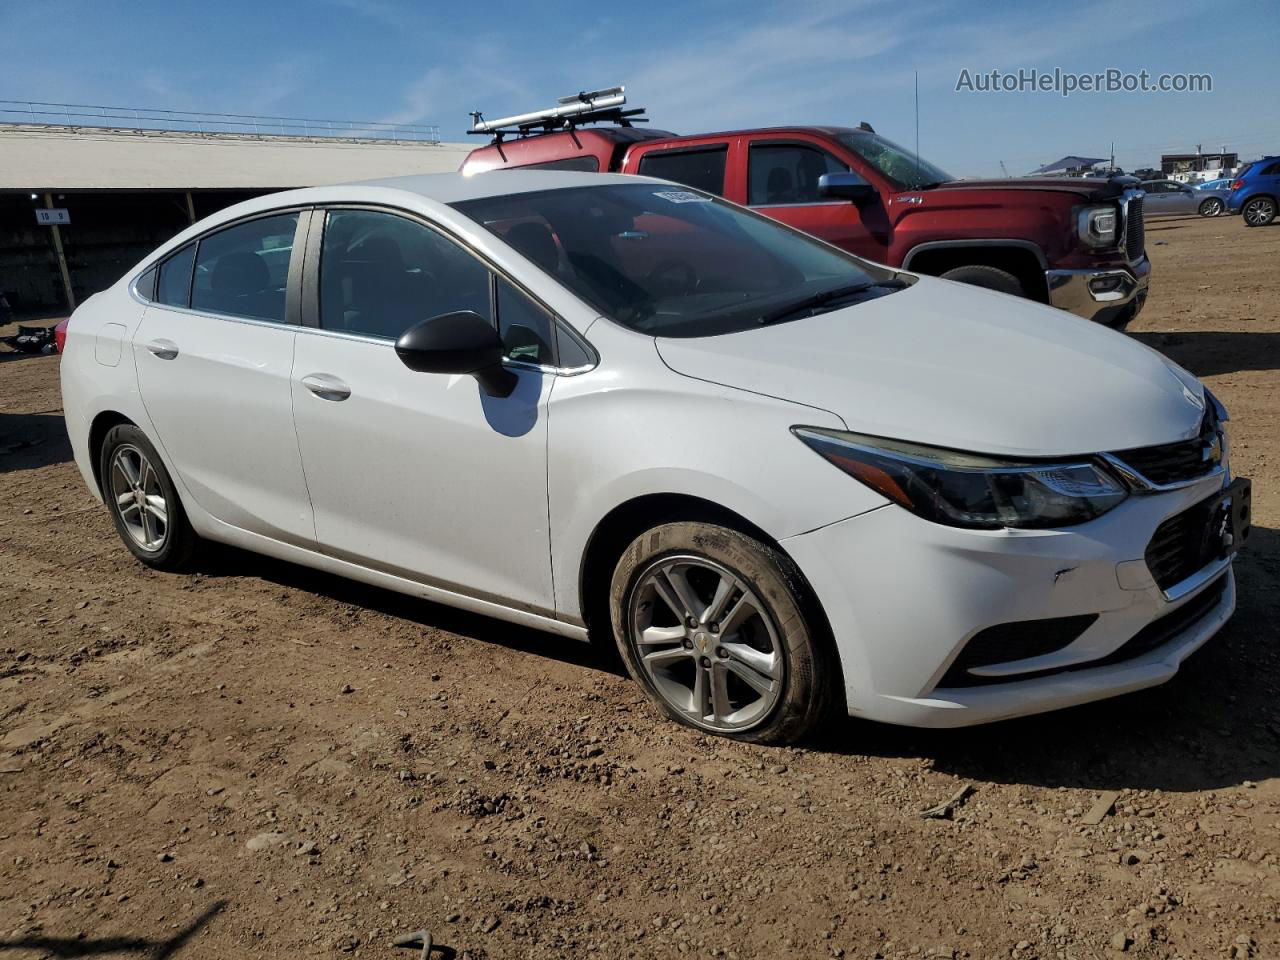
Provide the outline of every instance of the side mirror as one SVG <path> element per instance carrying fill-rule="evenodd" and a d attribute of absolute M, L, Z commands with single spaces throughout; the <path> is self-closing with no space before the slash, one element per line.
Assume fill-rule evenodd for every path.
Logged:
<path fill-rule="evenodd" d="M 491 323 L 473 311 L 459 311 L 429 318 L 412 326 L 402 334 L 395 344 L 396 353 L 405 366 L 417 372 L 474 375 L 486 392 L 497 397 L 509 397 L 517 381 L 516 375 L 502 366 L 504 347 L 497 331 Z"/>
<path fill-rule="evenodd" d="M 818 178 L 818 195 L 828 198 L 849 200 L 861 208 L 877 198 L 876 190 L 856 173 L 848 172 L 824 173 Z"/>

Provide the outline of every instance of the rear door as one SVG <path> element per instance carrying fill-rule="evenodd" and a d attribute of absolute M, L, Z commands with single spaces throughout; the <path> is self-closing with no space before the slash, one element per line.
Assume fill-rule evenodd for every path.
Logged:
<path fill-rule="evenodd" d="M 143 293 L 149 301 L 133 340 L 140 394 L 162 448 L 196 503 L 218 520 L 238 528 L 297 545 L 314 546 L 314 528 L 293 424 L 290 379 L 299 311 L 298 292 L 301 264 L 298 239 L 304 236 L 310 211 L 294 209 L 259 215 L 213 231 L 170 255 L 158 268 L 156 285 Z"/>
<path fill-rule="evenodd" d="M 681 143 L 675 146 L 637 147 L 629 154 L 625 167 L 627 172 L 671 181 L 735 201 L 732 157 L 736 154 L 736 142 L 725 140 L 691 144 Z"/>
<path fill-rule="evenodd" d="M 799 229 L 852 253 L 882 262 L 885 258 L 887 233 L 884 229 L 873 231 L 864 220 L 863 210 L 848 200 L 824 198 L 819 194 L 818 181 L 824 173 L 851 172 L 850 166 L 818 142 L 789 135 L 761 135 L 749 137 L 746 149 L 746 204 L 764 215 Z M 874 209 L 883 220 L 883 209 L 877 204 Z"/>

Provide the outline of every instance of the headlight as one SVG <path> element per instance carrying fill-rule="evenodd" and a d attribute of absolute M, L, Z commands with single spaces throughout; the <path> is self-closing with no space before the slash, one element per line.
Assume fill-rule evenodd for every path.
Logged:
<path fill-rule="evenodd" d="M 1116 207 L 1109 205 L 1082 208 L 1078 215 L 1078 232 L 1081 240 L 1091 247 L 1100 248 L 1116 246 L 1118 237 L 1119 216 Z"/>
<path fill-rule="evenodd" d="M 813 427 L 794 427 L 795 435 L 829 462 L 901 506 L 932 522 L 968 528 L 1045 528 L 1079 524 L 1104 514 L 1126 498 L 1127 492 L 1116 479 L 1086 458 L 1059 462 L 1013 461 L 936 447 Z"/>

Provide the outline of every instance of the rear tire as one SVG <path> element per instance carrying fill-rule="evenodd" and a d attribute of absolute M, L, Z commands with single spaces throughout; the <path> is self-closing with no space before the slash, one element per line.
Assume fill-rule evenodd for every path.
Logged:
<path fill-rule="evenodd" d="M 1209 198 L 1201 203 L 1198 210 L 1199 214 L 1203 217 L 1215 217 L 1220 215 L 1224 211 L 1224 206 L 1221 200 L 1217 198 Z"/>
<path fill-rule="evenodd" d="M 703 732 L 761 744 L 790 744 L 807 737 L 830 716 L 839 696 L 840 671 L 834 648 L 810 612 L 800 572 L 782 552 L 736 530 L 703 522 L 674 522 L 652 527 L 629 545 L 615 567 L 610 590 L 610 610 L 615 639 L 628 671 L 667 716 Z"/>
<path fill-rule="evenodd" d="M 1247 227 L 1267 226 L 1275 220 L 1277 212 L 1277 205 L 1275 200 L 1268 196 L 1258 196 L 1250 199 L 1244 203 L 1241 209 L 1242 217 Z"/>
<path fill-rule="evenodd" d="M 989 265 L 966 265 L 951 269 L 941 274 L 942 279 L 963 283 L 1019 297 L 1026 297 L 1027 295 L 1022 283 L 1016 276 L 1004 270 Z"/>
<path fill-rule="evenodd" d="M 155 448 L 142 431 L 134 424 L 121 424 L 112 428 L 104 439 L 99 462 L 102 493 L 118 535 L 135 557 L 148 566 L 161 570 L 174 571 L 185 569 L 194 557 L 201 541 L 190 525 L 172 480 Z"/>

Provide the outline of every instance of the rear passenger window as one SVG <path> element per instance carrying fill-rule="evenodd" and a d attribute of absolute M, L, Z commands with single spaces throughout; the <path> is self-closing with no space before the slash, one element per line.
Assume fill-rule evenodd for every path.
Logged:
<path fill-rule="evenodd" d="M 492 322 L 489 270 L 465 249 L 432 229 L 397 215 L 362 210 L 335 210 L 328 213 L 323 238 L 320 271 L 320 327 L 395 340 L 407 329 L 426 318 L 468 309 Z"/>
<path fill-rule="evenodd" d="M 195 244 L 190 244 L 171 256 L 160 266 L 158 285 L 155 298 L 158 303 L 171 306 L 188 307 L 190 302 L 190 296 L 192 269 L 195 253 Z"/>
<path fill-rule="evenodd" d="M 599 172 L 600 167 L 598 158 L 592 155 L 584 155 L 537 163 L 504 169 L 541 170 L 555 170 L 589 172 Z"/>
<path fill-rule="evenodd" d="M 704 149 L 659 151 L 643 154 L 639 164 L 638 174 L 672 181 L 717 195 L 723 195 L 727 152 L 727 145 Z"/>
<path fill-rule="evenodd" d="M 826 173 L 848 172 L 849 167 L 827 152 L 814 147 L 791 143 L 753 143 L 749 149 L 748 176 L 748 204 L 753 206 L 812 203 L 825 201 L 819 192 L 819 178 Z"/>
<path fill-rule="evenodd" d="M 199 241 L 192 289 L 191 308 L 231 316 L 281 322 L 286 321 L 286 292 L 290 260 L 298 218 L 297 212 L 248 221 L 207 236 Z"/>

